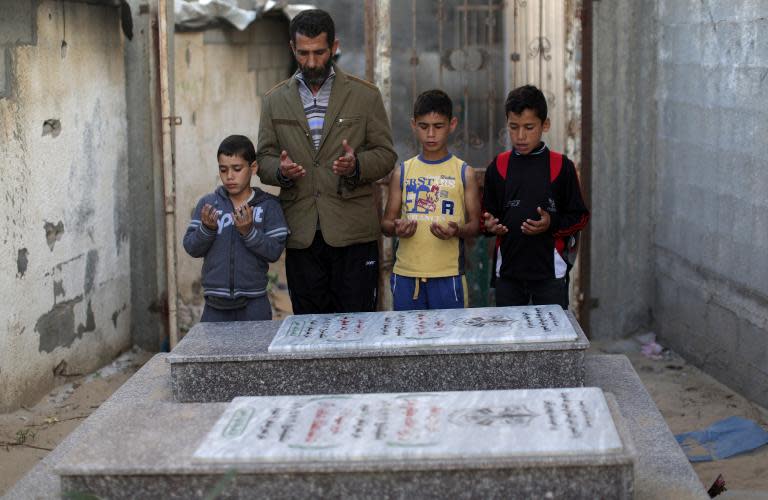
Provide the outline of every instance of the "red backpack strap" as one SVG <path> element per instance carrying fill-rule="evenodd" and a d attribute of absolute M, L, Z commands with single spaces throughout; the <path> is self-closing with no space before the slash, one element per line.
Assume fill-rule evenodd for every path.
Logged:
<path fill-rule="evenodd" d="M 498 172 L 502 179 L 506 179 L 506 177 L 511 151 L 504 151 L 497 156 L 496 163 L 496 167 Z"/>
<path fill-rule="evenodd" d="M 563 154 L 550 150 L 550 182 L 554 182 L 554 181 L 559 175 L 561 171 L 563 163 Z"/>

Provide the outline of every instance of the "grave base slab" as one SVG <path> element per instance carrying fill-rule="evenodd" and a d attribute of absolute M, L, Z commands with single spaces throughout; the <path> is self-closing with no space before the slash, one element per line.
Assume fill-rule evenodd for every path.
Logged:
<path fill-rule="evenodd" d="M 598 387 L 614 395 L 636 448 L 637 458 L 635 465 L 634 496 L 635 500 L 652 500 L 660 498 L 674 498 L 684 500 L 703 500 L 709 498 L 704 487 L 676 441 L 628 359 L 622 355 L 587 355 L 585 361 L 586 385 Z M 18 500 L 57 499 L 62 495 L 61 478 L 53 471 L 80 443 L 101 431 L 103 421 L 131 406 L 173 403 L 170 379 L 170 367 L 166 360 L 168 354 L 158 354 L 141 369 L 27 474 L 2 498 Z M 78 487 L 99 479 L 92 477 L 83 479 L 82 483 L 71 482 L 69 485 Z M 173 489 L 167 489 L 153 496 L 173 498 Z M 522 494 L 510 497 L 527 497 Z M 188 476 L 187 481 L 196 481 Z M 178 407 L 194 406 L 185 404 Z"/>
<path fill-rule="evenodd" d="M 521 456 L 501 458 L 409 459 L 334 461 L 312 461 L 277 464 L 268 462 L 221 463 L 196 460 L 192 455 L 226 408 L 228 404 L 139 404 L 103 419 L 88 438 L 83 440 L 57 467 L 63 493 L 85 493 L 104 498 L 202 498 L 219 488 L 221 498 L 445 498 L 450 496 L 460 498 L 633 498 L 635 454 L 631 439 L 615 402 L 608 396 L 608 405 L 621 441 L 621 448 L 615 451 L 551 456 Z"/>

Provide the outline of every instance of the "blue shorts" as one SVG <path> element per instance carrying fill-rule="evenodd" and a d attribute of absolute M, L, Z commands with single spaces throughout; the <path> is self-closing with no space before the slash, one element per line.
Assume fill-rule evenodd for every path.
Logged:
<path fill-rule="evenodd" d="M 393 307 L 394 311 L 437 309 L 454 309 L 467 307 L 466 291 L 466 281 L 463 275 L 435 278 L 418 278 L 399 275 L 392 273 L 390 281 L 393 298 Z"/>

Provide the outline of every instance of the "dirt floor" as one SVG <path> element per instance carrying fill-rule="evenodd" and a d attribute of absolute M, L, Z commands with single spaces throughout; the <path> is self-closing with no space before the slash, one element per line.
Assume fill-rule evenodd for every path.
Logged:
<path fill-rule="evenodd" d="M 57 387 L 33 407 L 23 408 L 13 413 L 0 415 L 0 495 L 5 492 L 64 438 L 70 432 L 151 357 L 150 353 L 134 349 L 123 354 L 111 364 L 88 376 L 74 377 Z M 665 352 L 659 360 L 651 360 L 640 354 L 640 344 L 631 340 L 609 343 L 594 343 L 591 352 L 621 352 L 628 356 L 673 432 L 678 433 L 702 429 L 723 418 L 736 415 L 752 419 L 768 430 L 768 411 L 750 402 L 694 367 L 687 364 L 675 353 Z M 723 495 L 732 498 L 768 498 L 768 445 L 750 453 L 720 461 L 694 464 L 695 469 L 707 489 L 713 483 L 719 474 L 723 474 L 728 490 L 746 493 L 746 495 Z M 290 302 L 284 289 L 275 285 L 272 295 L 276 319 L 290 312 Z"/>
<path fill-rule="evenodd" d="M 8 489 L 60 442 L 147 361 L 153 355 L 135 348 L 125 352 L 108 365 L 87 376 L 61 377 L 62 383 L 32 407 L 25 407 L 13 413 L 0 414 L 0 495 L 4 494 Z"/>
<path fill-rule="evenodd" d="M 670 351 L 664 351 L 658 360 L 652 360 L 640 353 L 641 343 L 629 339 L 611 343 L 593 342 L 590 352 L 620 353 L 627 355 L 669 426 L 673 434 L 701 430 L 722 419 L 732 416 L 740 416 L 753 420 L 768 431 L 768 411 L 736 393 L 695 367 L 686 363 L 681 357 Z M 740 494 L 726 495 L 732 498 L 768 499 L 768 444 L 752 452 L 717 461 L 693 463 L 693 467 L 707 489 L 713 484 L 719 474 L 723 475 L 728 490 Z"/>

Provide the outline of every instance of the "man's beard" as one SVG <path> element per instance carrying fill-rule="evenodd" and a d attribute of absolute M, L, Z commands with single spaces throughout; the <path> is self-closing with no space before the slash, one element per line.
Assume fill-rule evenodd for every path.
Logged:
<path fill-rule="evenodd" d="M 305 81 L 309 86 L 320 87 L 327 78 L 330 73 L 332 65 L 330 59 L 324 66 L 317 68 L 309 68 L 300 66 L 301 73 Z"/>

